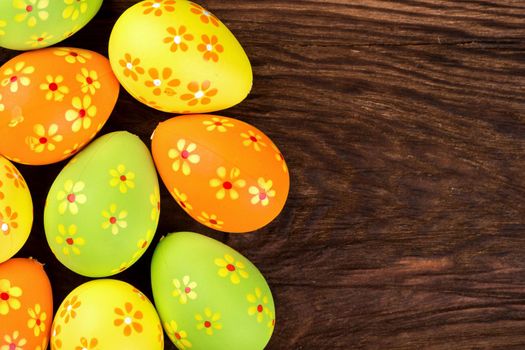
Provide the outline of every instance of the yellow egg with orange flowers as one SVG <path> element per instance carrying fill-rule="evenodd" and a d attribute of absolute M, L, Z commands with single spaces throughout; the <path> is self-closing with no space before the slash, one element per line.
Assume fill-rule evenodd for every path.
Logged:
<path fill-rule="evenodd" d="M 15 57 L 0 67 L 0 153 L 11 160 L 24 164 L 39 165 L 54 163 L 67 158 L 74 154 L 90 141 L 102 127 L 110 115 L 118 97 L 119 83 L 113 74 L 108 60 L 100 54 L 83 49 L 54 47 L 46 49 L 24 53 Z"/>
<path fill-rule="evenodd" d="M 239 120 L 211 115 L 187 115 L 173 118 L 160 124 L 155 131 L 152 138 L 152 150 L 155 163 L 165 185 L 182 208 L 196 220 L 213 229 L 229 232 L 244 232 L 253 231 L 270 223 L 282 210 L 287 198 L 290 184 L 288 170 L 282 154 L 272 141 L 261 131 L 250 125 Z"/>

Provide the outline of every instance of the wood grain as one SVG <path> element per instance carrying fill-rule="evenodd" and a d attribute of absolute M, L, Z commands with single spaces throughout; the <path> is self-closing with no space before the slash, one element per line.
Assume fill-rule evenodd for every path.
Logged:
<path fill-rule="evenodd" d="M 274 223 L 251 235 L 230 235 L 209 231 L 185 215 L 163 189 L 161 221 L 156 239 L 166 233 L 181 230 L 198 231 L 223 240 L 253 261 L 268 279 L 276 300 L 278 317 L 276 331 L 267 349 L 525 349 L 525 176 L 525 2 L 516 0 L 450 1 L 424 0 L 389 1 L 307 0 L 289 1 L 279 0 L 210 0 L 201 2 L 226 23 L 242 43 L 252 62 L 255 76 L 254 89 L 245 102 L 220 114 L 241 118 L 265 131 L 282 149 L 291 171 L 292 187 L 287 207 Z M 83 279 L 62 267 L 51 255 L 44 238 L 41 214 L 47 190 L 64 164 L 43 167 L 20 167 L 33 191 L 37 221 L 30 239 L 18 256 L 34 256 L 47 264 L 58 302 Z M 139 105 L 123 91 L 113 115 L 102 132 L 125 129 L 141 136 L 146 143 L 156 124 L 170 116 Z M 94 21 L 64 44 L 107 53 L 107 39 L 114 21 L 133 1 L 106 1 Z M 151 250 L 121 277 L 151 295 L 148 273 Z M 0 63 L 17 53 L 0 49 Z"/>

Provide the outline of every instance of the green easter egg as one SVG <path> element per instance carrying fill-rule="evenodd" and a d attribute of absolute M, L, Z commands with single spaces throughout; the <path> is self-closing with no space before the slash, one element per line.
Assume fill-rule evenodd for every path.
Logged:
<path fill-rule="evenodd" d="M 103 277 L 113 275 L 126 269 L 139 259 L 150 244 L 157 227 L 160 210 L 160 197 L 157 177 L 151 156 L 147 148 L 138 137 L 126 132 L 114 132 L 100 137 L 71 160 L 56 178 L 49 192 L 44 212 L 44 223 L 47 240 L 51 249 L 59 261 L 76 273 L 91 277 Z"/>
<path fill-rule="evenodd" d="M 95 16 L 102 4 L 102 0 L 1 0 L 0 5 L 0 47 L 16 50 L 31 50 L 46 47 L 62 41 L 75 33 L 88 23 Z"/>
<path fill-rule="evenodd" d="M 199 234 L 188 232 L 172 233 L 161 240 L 155 250 L 151 267 L 152 288 L 155 303 L 166 332 L 178 349 L 207 350 L 263 350 L 271 337 L 275 324 L 275 309 L 272 294 L 265 279 L 257 268 L 247 259 L 236 251 L 220 242 Z"/>

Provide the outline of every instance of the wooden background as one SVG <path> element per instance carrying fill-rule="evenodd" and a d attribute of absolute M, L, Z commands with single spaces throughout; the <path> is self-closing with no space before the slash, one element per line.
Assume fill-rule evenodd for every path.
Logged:
<path fill-rule="evenodd" d="M 426 0 L 381 1 L 327 0 L 209 0 L 201 2 L 226 23 L 243 45 L 252 61 L 255 77 L 253 93 L 241 104 L 220 114 L 246 120 L 267 133 L 283 151 L 291 171 L 292 187 L 286 208 L 273 224 L 250 235 L 229 235 L 211 231 L 186 216 L 163 188 L 161 221 L 156 239 L 168 232 L 187 230 L 205 233 L 226 242 L 252 260 L 267 278 L 276 299 L 278 321 L 269 349 L 525 349 L 525 214 L 525 0 L 444 1 Z M 42 224 L 42 209 L 49 186 L 65 163 L 42 167 L 19 167 L 33 191 L 37 218 L 30 241 L 17 256 L 32 256 L 45 263 L 53 285 L 57 305 L 75 286 L 87 280 L 62 267 L 47 249 Z M 112 116 L 102 133 L 124 129 L 140 135 L 146 143 L 157 123 L 171 117 L 141 105 L 123 91 Z M 107 55 L 107 41 L 114 21 L 133 1 L 106 0 L 99 14 L 87 27 L 63 44 L 91 49 Z M 151 296 L 148 273 L 152 247 L 139 262 L 117 278 L 131 282 Z M 0 50 L 0 64 L 16 54 L 12 51 Z"/>

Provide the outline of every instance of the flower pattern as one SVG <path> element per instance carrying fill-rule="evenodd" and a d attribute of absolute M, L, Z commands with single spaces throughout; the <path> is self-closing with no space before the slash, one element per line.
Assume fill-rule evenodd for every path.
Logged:
<path fill-rule="evenodd" d="M 253 147 L 256 151 L 260 152 L 262 148 L 260 147 L 267 147 L 266 143 L 262 141 L 262 137 L 251 130 L 250 131 L 249 129 L 247 133 L 242 133 L 240 134 L 243 139 L 244 139 L 242 142 L 245 147 L 249 147 L 253 146 Z"/>
<path fill-rule="evenodd" d="M 45 83 L 40 84 L 40 89 L 46 91 L 46 95 L 45 96 L 46 100 L 62 101 L 65 95 L 69 93 L 69 88 L 62 84 L 65 78 L 61 75 L 54 77 L 47 74 Z"/>
<path fill-rule="evenodd" d="M 250 202 L 254 205 L 260 204 L 264 207 L 269 204 L 271 198 L 275 197 L 276 191 L 272 188 L 273 184 L 272 180 L 266 180 L 262 177 L 258 179 L 258 186 L 249 186 L 249 193 L 253 196 Z"/>
<path fill-rule="evenodd" d="M 275 158 L 277 161 L 282 163 L 282 168 L 285 173 L 288 173 L 288 168 L 286 163 L 284 159 L 284 157 L 277 147 L 272 143 L 271 146 L 272 148 L 275 152 Z"/>
<path fill-rule="evenodd" d="M 37 23 L 39 19 L 43 21 L 48 20 L 49 14 L 46 10 L 49 4 L 49 0 L 13 0 L 13 7 L 23 11 L 15 16 L 15 21 L 19 22 L 23 22 L 27 20 L 27 25 L 30 27 L 34 27 Z"/>
<path fill-rule="evenodd" d="M 212 36 L 202 35 L 202 41 L 197 47 L 199 51 L 203 53 L 204 60 L 209 61 L 218 62 L 219 58 L 219 54 L 221 54 L 224 50 L 223 45 L 219 44 L 217 36 L 213 35 Z"/>
<path fill-rule="evenodd" d="M 185 26 L 181 26 L 177 29 L 173 27 L 169 27 L 165 30 L 168 32 L 169 36 L 165 37 L 163 40 L 164 43 L 170 44 L 170 51 L 175 52 L 180 49 L 182 51 L 188 51 L 188 46 L 185 41 L 192 41 L 194 38 L 192 34 L 187 33 L 187 29 Z"/>
<path fill-rule="evenodd" d="M 194 289 L 197 288 L 197 283 L 190 280 L 190 277 L 186 275 L 182 278 L 182 282 L 178 279 L 173 279 L 172 282 L 175 288 L 171 295 L 179 299 L 179 303 L 183 304 L 187 304 L 188 300 L 194 300 L 197 298 L 197 294 Z"/>
<path fill-rule="evenodd" d="M 147 1 L 142 4 L 142 6 L 146 8 L 143 12 L 143 14 L 149 15 L 148 14 L 152 13 L 156 16 L 161 16 L 164 10 L 167 12 L 172 12 L 175 10 L 174 5 L 177 2 L 174 0 L 155 0 L 151 1 Z"/>
<path fill-rule="evenodd" d="M 169 338 L 175 344 L 178 349 L 183 350 L 193 347 L 191 343 L 187 338 L 188 338 L 187 332 L 183 330 L 179 330 L 178 324 L 173 320 L 172 321 L 164 323 L 164 327 Z"/>
<path fill-rule="evenodd" d="M 210 308 L 205 308 L 204 315 L 198 314 L 195 315 L 195 319 L 198 321 L 197 326 L 197 330 L 205 330 L 206 334 L 212 336 L 215 330 L 222 330 L 222 323 L 218 322 L 221 318 L 221 314 L 217 312 L 212 312 Z"/>
<path fill-rule="evenodd" d="M 128 211 L 124 210 L 117 212 L 117 204 L 111 204 L 109 209 L 107 212 L 106 210 L 102 211 L 102 215 L 105 219 L 102 224 L 102 229 L 107 229 L 111 227 L 111 233 L 114 235 L 118 234 L 120 229 L 124 229 L 128 227 L 127 220 L 123 220 L 128 216 Z"/>
<path fill-rule="evenodd" d="M 3 339 L 5 343 L 0 347 L 0 350 L 24 350 L 24 346 L 27 344 L 27 340 L 25 338 L 21 337 L 19 331 L 15 331 L 11 334 L 13 335 L 5 334 Z"/>
<path fill-rule="evenodd" d="M 241 278 L 246 279 L 249 277 L 249 272 L 245 271 L 246 267 L 244 263 L 240 261 L 236 261 L 231 255 L 225 253 L 224 258 L 218 258 L 214 260 L 215 265 L 219 266 L 218 275 L 224 278 L 229 276 L 231 283 L 235 284 L 239 284 L 241 282 Z"/>
<path fill-rule="evenodd" d="M 114 273 L 120 273 L 130 267 L 133 262 L 133 260 L 129 262 L 124 262 L 120 264 L 118 268 L 112 270 L 111 272 Z"/>
<path fill-rule="evenodd" d="M 157 222 L 159 218 L 160 212 L 160 197 L 159 188 L 155 186 L 154 192 L 150 195 L 149 200 L 150 198 L 150 203 L 152 206 L 150 217 L 153 222 Z"/>
<path fill-rule="evenodd" d="M 146 235 L 146 237 L 141 239 L 137 242 L 137 246 L 138 250 L 133 254 L 132 261 L 134 261 L 143 253 L 144 249 L 146 249 L 151 241 L 153 237 L 153 231 L 151 230 L 147 230 Z"/>
<path fill-rule="evenodd" d="M 246 298 L 249 303 L 251 304 L 248 308 L 248 315 L 252 316 L 256 315 L 256 319 L 259 324 L 264 320 L 265 315 L 269 315 L 269 306 L 268 308 L 269 299 L 267 295 L 263 295 L 260 288 L 256 288 L 253 294 L 248 294 Z"/>
<path fill-rule="evenodd" d="M 135 288 L 133 288 L 132 291 L 134 293 L 143 301 L 146 301 L 147 300 L 144 294 L 139 290 Z"/>
<path fill-rule="evenodd" d="M 86 12 L 88 7 L 88 0 L 64 0 L 64 2 L 67 6 L 65 8 L 62 13 L 62 18 L 66 19 L 70 18 L 73 22 L 74 21 L 78 18 L 80 14 L 82 14 Z"/>
<path fill-rule="evenodd" d="M 52 348 L 55 349 L 61 349 L 62 345 L 62 342 L 59 336 L 61 332 L 61 325 L 55 325 L 52 331 Z"/>
<path fill-rule="evenodd" d="M 190 3 L 191 7 L 193 7 L 189 10 L 194 14 L 199 16 L 201 21 L 205 24 L 211 23 L 214 27 L 219 27 L 219 21 L 216 16 L 215 16 L 205 9 L 199 5 L 194 3 Z"/>
<path fill-rule="evenodd" d="M 75 182 L 71 180 L 67 180 L 64 184 L 63 190 L 60 190 L 57 194 L 57 200 L 61 201 L 58 208 L 59 213 L 63 214 L 67 211 L 74 215 L 78 214 L 79 210 L 79 205 L 85 204 L 87 201 L 87 196 L 82 192 L 85 187 L 85 183 L 81 181 Z"/>
<path fill-rule="evenodd" d="M 193 210 L 193 208 L 191 204 L 187 202 L 188 198 L 187 195 L 181 192 L 176 188 L 174 188 L 173 191 L 173 196 L 174 194 L 176 200 L 181 207 L 185 210 L 188 211 Z"/>
<path fill-rule="evenodd" d="M 81 306 L 81 302 L 78 298 L 77 296 L 74 296 L 69 299 L 66 300 L 63 305 L 60 313 L 60 317 L 64 319 L 64 323 L 66 324 L 68 323 L 70 319 L 75 319 L 77 315 L 78 308 Z M 57 334 L 61 331 L 58 327 L 56 330 Z"/>
<path fill-rule="evenodd" d="M 212 228 L 216 229 L 220 229 L 223 227 L 224 221 L 219 220 L 216 214 L 209 214 L 203 211 L 202 211 L 200 216 L 197 217 L 199 221 L 200 221 L 205 225 Z"/>
<path fill-rule="evenodd" d="M 98 78 L 98 73 L 94 70 L 89 70 L 85 68 L 81 68 L 81 73 L 76 75 L 76 79 L 81 85 L 81 90 L 84 94 L 88 93 L 95 96 L 96 91 L 101 88 L 101 84 Z"/>
<path fill-rule="evenodd" d="M 191 172 L 191 164 L 198 164 L 200 161 L 200 155 L 194 153 L 197 148 L 196 144 L 188 142 L 184 139 L 179 139 L 177 143 L 177 149 L 170 149 L 168 152 L 168 157 L 174 161 L 172 164 L 172 169 L 177 173 L 180 169 L 184 175 L 188 176 Z"/>
<path fill-rule="evenodd" d="M 75 347 L 75 350 L 87 350 L 96 349 L 96 348 L 98 344 L 98 340 L 95 338 L 93 338 L 89 340 L 87 339 L 88 338 L 82 337 L 80 339 L 80 345 Z"/>
<path fill-rule="evenodd" d="M 1 28 L 3 28 L 7 26 L 7 22 L 3 20 L 0 20 L 0 37 L 5 35 L 5 31 Z"/>
<path fill-rule="evenodd" d="M 140 333 L 142 332 L 143 328 L 140 322 L 143 317 L 141 310 L 133 311 L 133 306 L 130 302 L 126 302 L 123 309 L 119 308 L 115 308 L 114 312 L 118 316 L 114 321 L 114 325 L 117 327 L 124 325 L 123 332 L 124 336 L 130 336 L 133 331 Z"/>
<path fill-rule="evenodd" d="M 64 57 L 65 61 L 70 64 L 80 63 L 83 64 L 87 62 L 87 60 L 91 59 L 91 54 L 87 52 L 78 52 L 73 49 L 67 48 L 57 48 L 53 53 L 58 56 Z"/>
<path fill-rule="evenodd" d="M 211 120 L 206 120 L 202 123 L 206 126 L 206 130 L 211 132 L 216 130 L 222 133 L 227 132 L 228 128 L 230 128 L 234 127 L 234 123 L 233 125 L 229 120 L 230 119 L 216 117 L 212 117 Z"/>
<path fill-rule="evenodd" d="M 37 153 L 40 153 L 46 150 L 49 151 L 54 151 L 56 148 L 55 143 L 63 141 L 63 136 L 58 133 L 58 124 L 51 124 L 47 130 L 47 132 L 45 128 L 42 124 L 37 124 L 32 128 L 37 137 L 33 136 L 27 138 L 26 142 L 31 150 Z"/>
<path fill-rule="evenodd" d="M 16 220 L 18 217 L 18 213 L 12 210 L 11 206 L 7 206 L 2 212 L 0 209 L 0 231 L 6 236 L 10 234 L 11 230 L 11 229 L 15 229 L 18 228 L 18 224 Z"/>
<path fill-rule="evenodd" d="M 225 167 L 219 167 L 216 171 L 218 178 L 214 178 L 209 181 L 209 185 L 214 188 L 219 188 L 216 194 L 216 198 L 220 200 L 224 199 L 228 193 L 231 200 L 235 200 L 239 198 L 239 194 L 236 189 L 242 188 L 246 186 L 246 181 L 242 179 L 239 179 L 240 173 L 240 169 L 235 167 L 230 170 L 228 175 Z"/>
<path fill-rule="evenodd" d="M 80 255 L 80 249 L 79 247 L 85 245 L 85 240 L 80 237 L 75 237 L 77 233 L 77 226 L 74 224 L 69 225 L 67 229 L 63 224 L 59 224 L 58 227 L 59 236 L 56 236 L 55 239 L 56 243 L 60 245 L 64 245 L 62 249 L 63 254 L 69 256 L 71 252 L 75 255 Z"/>
<path fill-rule="evenodd" d="M 17 92 L 20 86 L 28 86 L 31 81 L 28 75 L 32 74 L 36 69 L 32 66 L 26 66 L 26 62 L 20 61 L 15 64 L 14 68 L 8 67 L 10 68 L 5 69 L 4 74 L 7 77 L 2 80 L 1 85 L 4 86 L 8 86 L 9 84 L 10 91 L 14 93 Z"/>
<path fill-rule="evenodd" d="M 145 71 L 140 65 L 140 61 L 141 62 L 139 58 L 132 58 L 132 56 L 128 53 L 124 54 L 124 58 L 119 60 L 119 64 L 124 68 L 123 72 L 125 77 L 130 77 L 135 81 L 139 80 L 138 79 L 138 75 L 143 75 Z"/>
<path fill-rule="evenodd" d="M 128 189 L 135 189 L 135 173 L 131 171 L 127 171 L 125 164 L 119 164 L 116 169 L 111 169 L 109 172 L 111 178 L 109 183 L 111 187 L 118 187 L 121 193 L 127 193 Z"/>
<path fill-rule="evenodd" d="M 46 32 L 43 33 L 39 35 L 31 35 L 30 40 L 26 41 L 26 45 L 31 45 L 32 48 L 35 48 L 49 45 L 49 44 L 48 40 L 52 39 L 53 35 Z"/>
<path fill-rule="evenodd" d="M 45 322 L 47 318 L 47 314 L 41 310 L 40 304 L 36 304 L 33 308 L 28 308 L 28 313 L 30 317 L 26 324 L 28 328 L 33 330 L 33 334 L 37 337 L 42 333 L 44 333 L 46 328 Z"/>
<path fill-rule="evenodd" d="M 185 94 L 181 95 L 181 99 L 188 102 L 187 104 L 190 106 L 194 106 L 200 103 L 204 105 L 211 103 L 211 97 L 215 96 L 218 92 L 216 88 L 210 89 L 211 85 L 211 81 L 206 80 L 200 84 L 198 82 L 194 81 L 188 84 L 187 88 L 190 93 Z"/>
<path fill-rule="evenodd" d="M 16 310 L 20 309 L 21 303 L 18 298 L 23 294 L 21 287 L 13 286 L 10 281 L 11 280 L 5 279 L 0 279 L 0 315 L 7 315 L 11 309 Z"/>
<path fill-rule="evenodd" d="M 147 87 L 153 88 L 153 94 L 158 97 L 163 91 L 166 95 L 171 96 L 175 94 L 175 90 L 173 88 L 180 85 L 180 80 L 171 77 L 172 75 L 172 70 L 167 67 L 162 70 L 162 77 L 156 68 L 152 68 L 147 71 L 151 79 L 144 82 Z"/>
<path fill-rule="evenodd" d="M 3 97 L 1 93 L 0 95 L 0 112 L 4 111 L 5 110 L 5 106 L 2 102 Z"/>

